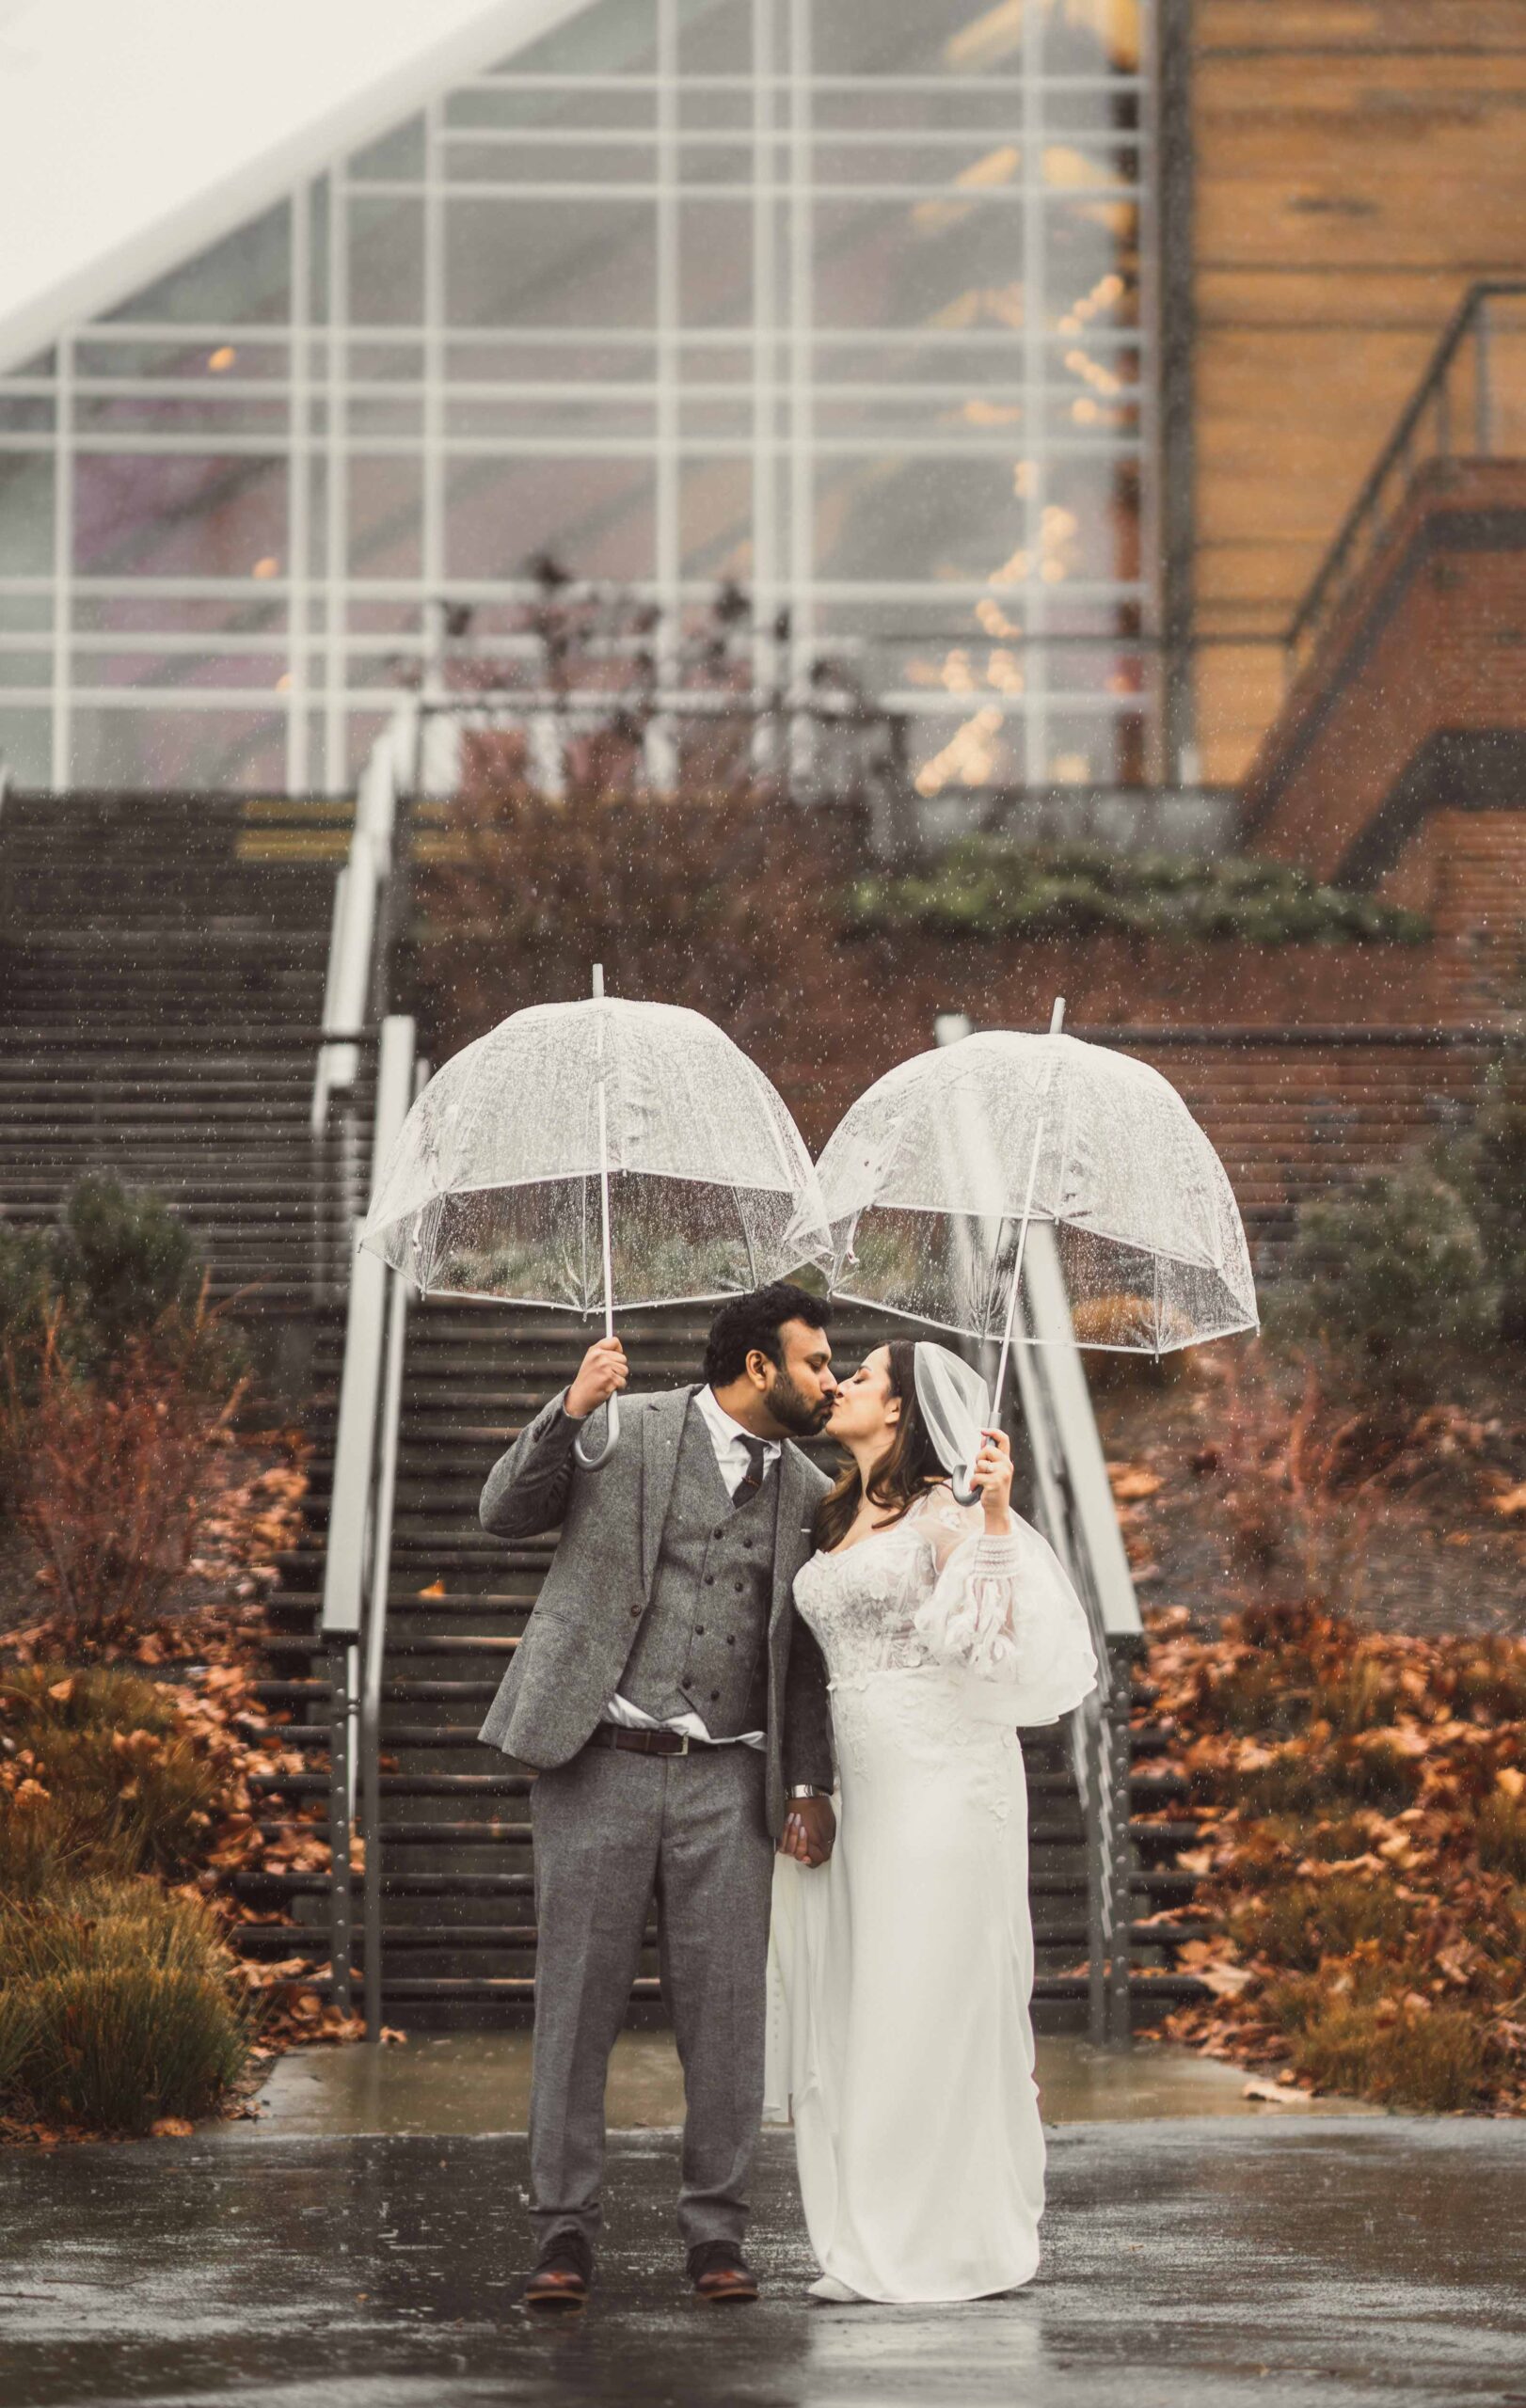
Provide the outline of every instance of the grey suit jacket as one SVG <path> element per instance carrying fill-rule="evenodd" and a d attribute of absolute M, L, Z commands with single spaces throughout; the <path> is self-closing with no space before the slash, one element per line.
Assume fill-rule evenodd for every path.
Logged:
<path fill-rule="evenodd" d="M 575 1461 L 573 1444 L 586 1429 L 592 1453 L 603 1440 L 604 1411 L 575 1423 L 564 1412 L 564 1392 L 544 1407 L 495 1465 L 482 1492 L 480 1517 L 485 1529 L 506 1539 L 525 1539 L 560 1526 L 560 1541 L 535 1606 L 479 1736 L 539 1770 L 565 1764 L 585 1744 L 619 1680 L 653 1585 L 685 1419 L 694 1386 L 625 1402 L 620 1441 L 606 1462 L 591 1471 Z M 768 1642 L 767 1816 L 773 1836 L 782 1832 L 791 1783 L 832 1784 L 831 1725 L 824 1665 L 815 1640 L 793 1608 L 794 1576 L 812 1551 L 814 1513 L 829 1483 L 799 1450 L 787 1443 L 780 1458 L 776 1543 Z"/>

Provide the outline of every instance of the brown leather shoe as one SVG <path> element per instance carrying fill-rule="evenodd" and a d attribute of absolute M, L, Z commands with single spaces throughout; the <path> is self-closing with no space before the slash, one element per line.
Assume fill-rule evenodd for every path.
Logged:
<path fill-rule="evenodd" d="M 528 2310 L 564 2312 L 580 2310 L 586 2305 L 593 2271 L 593 2252 L 585 2236 L 573 2227 L 554 2233 L 546 2244 L 525 2289 L 524 2303 Z"/>
<path fill-rule="evenodd" d="M 696 2245 L 689 2252 L 686 2268 L 697 2297 L 707 2304 L 732 2305 L 755 2303 L 758 2297 L 758 2284 L 737 2245 L 724 2240 Z"/>

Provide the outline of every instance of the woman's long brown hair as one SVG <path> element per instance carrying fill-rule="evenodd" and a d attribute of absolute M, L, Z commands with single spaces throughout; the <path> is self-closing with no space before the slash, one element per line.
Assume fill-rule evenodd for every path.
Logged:
<path fill-rule="evenodd" d="M 884 1512 L 883 1529 L 898 1521 L 930 1484 L 946 1476 L 922 1417 L 916 1398 L 914 1341 L 895 1339 L 888 1346 L 890 1392 L 901 1402 L 901 1412 L 887 1450 L 873 1467 L 867 1484 L 867 1501 Z M 850 1460 L 818 1509 L 813 1530 L 818 1549 L 832 1550 L 846 1537 L 859 1513 L 864 1492 L 857 1465 Z"/>

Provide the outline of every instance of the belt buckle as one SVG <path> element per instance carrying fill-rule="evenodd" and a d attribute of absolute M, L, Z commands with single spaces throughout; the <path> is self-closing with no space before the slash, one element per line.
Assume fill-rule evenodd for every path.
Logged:
<path fill-rule="evenodd" d="M 686 1756 L 691 1751 L 692 1742 L 689 1734 L 685 1733 L 676 1733 L 672 1735 L 678 1740 L 678 1746 L 672 1752 L 681 1756 Z"/>

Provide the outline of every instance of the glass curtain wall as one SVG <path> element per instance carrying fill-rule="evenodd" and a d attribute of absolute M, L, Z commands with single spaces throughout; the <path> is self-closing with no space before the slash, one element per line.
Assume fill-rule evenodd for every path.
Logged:
<path fill-rule="evenodd" d="M 868 691 L 910 719 L 913 768 L 928 797 L 1032 784 L 1139 783 L 1153 761 L 1152 405 L 1149 309 L 1149 0 L 600 0 L 548 37 L 501 61 L 0 384 L 0 753 L 24 784 L 346 788 L 400 678 L 436 670 L 445 604 L 485 657 L 501 656 L 536 555 L 651 597 L 674 625 L 725 578 L 749 594 L 758 688 L 803 691 L 818 660 L 847 660 Z"/>

